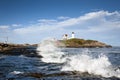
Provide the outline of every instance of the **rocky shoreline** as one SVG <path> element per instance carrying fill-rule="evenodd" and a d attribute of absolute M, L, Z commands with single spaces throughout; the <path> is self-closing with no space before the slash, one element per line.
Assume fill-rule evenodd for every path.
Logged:
<path fill-rule="evenodd" d="M 36 47 L 39 45 L 37 44 L 32 44 L 34 45 L 26 44 L 10 44 L 0 43 L 0 52 L 1 54 L 12 55 L 22 55 L 34 57 L 35 56 L 41 57 L 42 56 L 38 56 L 38 52 L 36 50 L 32 50 L 31 47 L 34 48 L 32 47 Z M 109 48 L 113 46 L 109 45 L 108 45 L 104 43 L 98 41 L 92 40 L 88 40 L 80 39 L 74 38 L 76 39 L 61 40 L 59 40 L 55 41 L 56 45 L 56 46 L 60 47 L 75 48 L 105 48 L 103 47 Z"/>
<path fill-rule="evenodd" d="M 41 58 L 43 56 L 38 55 L 38 51 L 37 53 L 36 49 L 32 49 L 30 48 L 34 46 L 30 45 L 26 45 L 20 44 L 5 44 L 1 43 L 0 46 L 0 54 L 7 55 L 15 55 L 15 56 L 19 55 L 23 55 L 29 57 L 37 57 Z M 5 45 L 7 46 L 4 46 Z"/>

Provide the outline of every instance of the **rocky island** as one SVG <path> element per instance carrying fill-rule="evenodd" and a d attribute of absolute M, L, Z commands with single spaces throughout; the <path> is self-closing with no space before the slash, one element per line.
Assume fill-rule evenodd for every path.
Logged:
<path fill-rule="evenodd" d="M 65 47 L 74 48 L 100 48 L 107 47 L 108 48 L 113 46 L 109 45 L 108 45 L 104 43 L 94 40 L 88 40 L 76 38 L 72 38 L 72 39 L 63 40 L 59 40 L 59 42 L 65 44 Z M 61 46 L 63 45 L 58 45 Z"/>

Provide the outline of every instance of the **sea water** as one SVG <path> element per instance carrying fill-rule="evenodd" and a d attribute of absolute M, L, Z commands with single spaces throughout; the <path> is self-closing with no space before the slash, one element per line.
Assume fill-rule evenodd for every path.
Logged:
<path fill-rule="evenodd" d="M 41 44 L 34 50 L 37 50 L 38 54 L 42 56 L 42 58 L 36 57 L 29 57 L 22 55 L 16 55 L 18 56 L 12 55 L 0 55 L 0 80 L 42 80 L 120 80 L 120 47 L 104 48 L 58 48 L 55 43 L 54 40 L 48 40 L 46 41 L 42 41 Z"/>

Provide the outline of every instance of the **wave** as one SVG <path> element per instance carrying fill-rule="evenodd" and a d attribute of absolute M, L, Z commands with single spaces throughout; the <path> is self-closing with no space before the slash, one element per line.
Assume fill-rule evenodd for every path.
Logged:
<path fill-rule="evenodd" d="M 41 59 L 43 62 L 50 63 L 64 63 L 64 65 L 62 67 L 61 71 L 78 71 L 82 73 L 86 72 L 90 74 L 99 75 L 103 76 L 104 77 L 110 77 L 115 76 L 120 78 L 120 71 L 119 69 L 115 70 L 113 67 L 113 66 L 106 55 L 102 54 L 102 56 L 100 53 L 99 57 L 93 57 L 92 55 L 88 54 L 88 51 L 90 50 L 85 50 L 82 52 L 77 52 L 80 54 L 71 55 L 67 55 L 63 52 L 62 51 L 60 48 L 57 48 L 56 43 L 56 41 L 54 40 L 44 40 L 44 42 L 43 40 L 39 46 L 38 46 L 37 50 L 39 51 L 39 55 L 43 56 L 43 58 Z"/>

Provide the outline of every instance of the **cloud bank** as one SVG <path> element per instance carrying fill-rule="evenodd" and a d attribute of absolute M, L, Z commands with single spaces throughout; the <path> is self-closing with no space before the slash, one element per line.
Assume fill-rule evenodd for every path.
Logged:
<path fill-rule="evenodd" d="M 76 37 L 79 38 L 89 39 L 93 39 L 105 42 L 106 43 L 114 45 L 120 45 L 119 36 L 120 38 L 120 12 L 116 11 L 114 12 L 102 11 L 99 11 L 95 12 L 90 12 L 85 14 L 78 17 L 73 18 L 61 16 L 55 19 L 41 19 L 37 20 L 35 24 L 30 24 L 26 26 L 22 25 L 22 27 L 18 27 L 16 26 L 20 26 L 20 24 L 16 24 L 12 25 L 15 26 L 14 28 L 11 26 L 9 26 L 12 35 L 15 35 L 11 37 L 15 43 L 39 43 L 41 39 L 48 37 L 52 37 L 54 38 L 61 39 L 63 34 L 67 33 L 70 34 L 72 33 L 70 32 L 75 32 Z M 0 29 L 2 28 L 0 25 Z"/>

